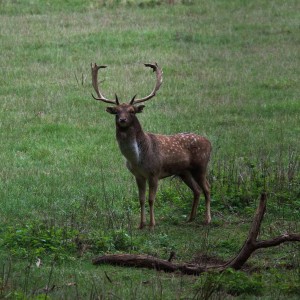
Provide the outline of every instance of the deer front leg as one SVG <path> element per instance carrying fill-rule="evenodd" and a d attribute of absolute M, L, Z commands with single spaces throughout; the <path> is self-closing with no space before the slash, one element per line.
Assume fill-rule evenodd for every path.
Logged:
<path fill-rule="evenodd" d="M 140 209 L 141 209 L 140 222 L 139 228 L 141 229 L 145 227 L 146 225 L 145 209 L 146 191 L 146 179 L 142 177 L 136 177 L 137 186 L 138 186 L 139 195 Z"/>
<path fill-rule="evenodd" d="M 150 177 L 148 181 L 149 185 L 149 198 L 150 216 L 150 229 L 154 229 L 155 224 L 154 209 L 154 204 L 157 190 L 158 186 L 158 178 L 154 177 L 151 178 Z"/>

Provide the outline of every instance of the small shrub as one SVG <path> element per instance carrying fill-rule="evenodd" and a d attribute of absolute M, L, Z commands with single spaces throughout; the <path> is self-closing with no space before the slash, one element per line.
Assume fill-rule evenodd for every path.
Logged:
<path fill-rule="evenodd" d="M 261 276 L 257 274 L 249 275 L 244 272 L 240 271 L 235 271 L 232 269 L 227 269 L 224 273 L 220 278 L 220 284 L 222 288 L 228 293 L 234 295 L 248 294 L 259 295 L 262 293 L 263 288 L 263 284 Z"/>
<path fill-rule="evenodd" d="M 117 230 L 112 232 L 112 239 L 115 250 L 122 251 L 126 251 L 130 249 L 131 247 L 131 239 L 129 235 L 129 234 L 122 230 Z"/>
<path fill-rule="evenodd" d="M 100 231 L 94 232 L 89 235 L 87 243 L 91 245 L 91 248 L 93 252 L 98 254 L 101 253 L 119 251 L 128 251 L 132 249 L 137 247 L 135 242 L 129 234 L 125 230 L 121 229 L 116 229 L 118 230 L 103 232 L 105 231 Z"/>
<path fill-rule="evenodd" d="M 197 282 L 196 287 L 198 296 L 209 295 L 209 296 L 213 293 L 219 291 L 223 291 L 229 294 L 236 296 L 244 294 L 254 295 L 258 295 L 262 294 L 263 290 L 263 282 L 261 276 L 257 274 L 250 275 L 245 273 L 241 271 L 236 271 L 232 269 L 226 269 L 222 274 L 216 273 L 207 273 L 202 275 Z"/>
<path fill-rule="evenodd" d="M 300 295 L 300 273 L 299 269 L 295 272 L 292 273 L 293 276 L 286 276 L 286 274 L 282 272 L 282 270 L 275 269 L 271 269 L 270 272 L 276 279 L 275 278 L 276 289 L 280 291 L 284 294 L 293 295 Z"/>

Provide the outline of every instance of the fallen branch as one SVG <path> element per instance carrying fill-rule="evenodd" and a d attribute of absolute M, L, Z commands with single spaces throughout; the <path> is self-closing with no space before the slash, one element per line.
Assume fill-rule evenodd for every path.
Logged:
<path fill-rule="evenodd" d="M 146 255 L 124 254 L 113 254 L 109 255 L 106 255 L 96 258 L 92 261 L 94 265 L 104 264 L 108 264 L 121 266 L 145 268 L 154 269 L 159 271 L 172 272 L 180 271 L 184 274 L 193 275 L 198 275 L 206 271 L 206 269 L 198 266 L 199 265 L 187 264 L 180 264 L 172 263 L 167 260 L 160 259 L 152 256 Z"/>
<path fill-rule="evenodd" d="M 259 205 L 255 214 L 247 239 L 239 252 L 234 258 L 223 264 L 208 266 L 200 266 L 196 264 L 181 264 L 173 263 L 170 261 L 157 258 L 152 256 L 146 255 L 122 254 L 118 254 L 106 255 L 95 258 L 92 262 L 95 265 L 104 264 L 108 264 L 131 267 L 147 268 L 166 271 L 164 272 L 174 272 L 178 271 L 184 274 L 193 275 L 197 275 L 211 270 L 222 271 L 228 268 L 232 268 L 236 270 L 241 269 L 244 264 L 257 249 L 264 248 L 273 247 L 285 242 L 293 242 L 297 241 L 300 242 L 300 234 L 290 234 L 286 233 L 271 240 L 257 241 L 257 239 L 260 229 L 261 223 L 265 214 L 267 198 L 265 192 L 261 196 Z"/>
<path fill-rule="evenodd" d="M 296 241 L 300 241 L 300 234 L 289 234 L 287 233 L 273 239 L 265 241 L 256 241 L 260 230 L 261 223 L 265 214 L 267 198 L 265 192 L 261 196 L 259 205 L 256 212 L 252 225 L 247 238 L 243 246 L 235 258 L 234 258 L 225 264 L 224 267 L 229 268 L 229 267 L 237 270 L 240 269 L 249 258 L 252 254 L 252 253 L 258 249 L 263 248 L 273 247 L 285 242 Z"/>

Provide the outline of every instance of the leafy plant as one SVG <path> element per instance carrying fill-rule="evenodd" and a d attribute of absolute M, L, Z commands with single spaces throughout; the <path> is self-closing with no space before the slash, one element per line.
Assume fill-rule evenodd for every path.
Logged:
<path fill-rule="evenodd" d="M 24 226 L 8 226 L 1 231 L 0 240 L 1 245 L 10 251 L 12 255 L 25 258 L 37 257 L 46 257 L 50 255 L 59 259 L 65 259 L 69 257 L 70 253 L 74 254 L 76 249 L 75 238 L 78 232 L 69 228 L 47 227 L 41 224 L 35 223 L 31 224 L 27 224 Z"/>
<path fill-rule="evenodd" d="M 200 276 L 196 283 L 197 295 L 202 295 L 204 299 L 208 299 L 211 294 L 222 291 L 235 296 L 242 295 L 254 295 L 258 296 L 262 294 L 264 287 L 263 281 L 261 276 L 257 274 L 253 274 L 249 275 L 241 271 L 235 271 L 231 269 L 228 269 L 222 273 L 211 273 L 205 274 Z"/>

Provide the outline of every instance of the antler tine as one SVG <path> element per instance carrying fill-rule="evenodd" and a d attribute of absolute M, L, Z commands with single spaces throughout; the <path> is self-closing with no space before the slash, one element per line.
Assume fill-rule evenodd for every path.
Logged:
<path fill-rule="evenodd" d="M 150 94 L 144 98 L 136 99 L 136 94 L 129 103 L 132 105 L 146 101 L 150 99 L 155 96 L 161 85 L 163 80 L 162 77 L 163 72 L 161 68 L 156 64 L 158 63 L 153 64 L 147 63 L 148 64 L 143 64 L 147 67 L 151 67 L 153 70 L 153 72 L 156 72 L 156 83 L 154 88 Z"/>
<path fill-rule="evenodd" d="M 106 68 L 108 66 L 98 66 L 95 62 L 94 65 L 92 64 L 91 63 L 92 80 L 92 84 L 95 91 L 98 97 L 95 97 L 92 93 L 92 97 L 96 100 L 101 101 L 112 104 L 119 105 L 118 98 L 117 100 L 117 97 L 115 101 L 107 99 L 107 98 L 103 96 L 103 95 L 100 91 L 98 85 L 98 70 L 102 68 Z"/>

